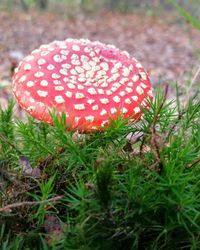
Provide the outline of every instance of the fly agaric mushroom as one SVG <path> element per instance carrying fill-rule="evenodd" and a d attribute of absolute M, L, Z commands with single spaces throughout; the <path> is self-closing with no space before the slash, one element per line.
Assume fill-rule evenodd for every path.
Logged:
<path fill-rule="evenodd" d="M 133 120 L 138 119 L 142 114 L 142 107 L 147 106 L 147 98 L 152 98 L 152 93 L 151 84 L 147 73 L 138 61 L 130 56 L 126 51 L 122 51 L 111 45 L 106 45 L 97 41 L 93 42 L 83 39 L 78 40 L 74 39 L 67 39 L 64 41 L 55 41 L 47 45 L 43 45 L 38 49 L 35 50 L 21 61 L 13 77 L 13 91 L 15 96 L 21 107 L 27 111 L 32 116 L 39 120 L 52 124 L 53 122 L 49 111 L 55 108 L 58 114 L 66 112 L 66 123 L 69 129 L 76 129 L 80 132 L 84 132 L 97 131 L 108 125 L 110 119 L 114 119 L 120 115 L 126 118 Z"/>

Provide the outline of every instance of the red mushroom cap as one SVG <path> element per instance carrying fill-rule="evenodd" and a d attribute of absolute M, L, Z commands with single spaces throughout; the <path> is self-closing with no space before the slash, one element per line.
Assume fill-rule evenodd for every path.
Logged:
<path fill-rule="evenodd" d="M 58 113 L 65 112 L 69 129 L 78 129 L 79 131 L 86 132 L 94 130 L 101 130 L 102 127 L 108 125 L 110 119 L 114 119 L 121 114 L 125 118 L 138 119 L 142 113 L 141 106 L 147 106 L 147 98 L 152 97 L 152 93 L 151 84 L 148 75 L 142 66 L 135 58 L 131 58 L 127 52 L 121 51 L 114 46 L 82 39 L 78 40 L 72 39 L 68 39 L 64 41 L 55 41 L 47 45 L 43 45 L 38 49 L 35 50 L 20 63 L 13 77 L 13 91 L 16 98 L 22 108 L 35 118 L 52 124 L 52 119 L 49 111 L 55 108 Z"/>

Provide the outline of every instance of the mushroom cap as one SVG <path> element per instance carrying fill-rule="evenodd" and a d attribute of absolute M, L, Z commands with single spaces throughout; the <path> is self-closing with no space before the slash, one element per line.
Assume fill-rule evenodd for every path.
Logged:
<path fill-rule="evenodd" d="M 26 110 L 29 114 L 37 119 L 52 124 L 53 122 L 50 112 L 53 108 L 59 114 L 66 112 L 66 124 L 69 129 L 76 129 L 82 132 L 87 132 L 95 130 L 101 130 L 103 126 L 107 126 L 110 119 L 116 119 L 120 115 L 131 120 L 139 119 L 142 114 L 142 107 L 148 106 L 147 99 L 152 97 L 152 90 L 150 81 L 147 73 L 142 66 L 136 59 L 131 57 L 126 51 L 122 51 L 112 45 L 107 45 L 97 41 L 93 42 L 83 39 L 67 39 L 64 41 L 55 41 L 49 44 L 41 46 L 21 61 L 15 71 L 13 78 L 13 93 L 21 107 Z"/>

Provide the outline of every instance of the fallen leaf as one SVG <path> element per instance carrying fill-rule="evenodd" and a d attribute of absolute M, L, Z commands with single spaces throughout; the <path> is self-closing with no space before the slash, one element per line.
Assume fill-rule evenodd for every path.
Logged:
<path fill-rule="evenodd" d="M 41 176 L 41 172 L 39 168 L 35 168 L 33 169 L 28 158 L 25 156 L 20 156 L 19 161 L 20 165 L 22 168 L 23 174 L 26 176 L 31 176 L 37 178 L 39 178 Z"/>

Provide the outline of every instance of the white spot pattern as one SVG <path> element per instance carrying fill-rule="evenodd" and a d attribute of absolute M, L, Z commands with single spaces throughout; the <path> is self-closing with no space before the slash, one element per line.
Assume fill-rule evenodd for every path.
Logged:
<path fill-rule="evenodd" d="M 32 66 L 31 68 L 31 64 L 25 64 L 24 66 L 24 70 L 31 70 Z"/>
<path fill-rule="evenodd" d="M 89 88 L 88 91 L 88 93 L 92 95 L 96 95 L 97 93 L 95 89 L 93 88 Z"/>
<path fill-rule="evenodd" d="M 110 112 L 111 110 L 111 114 L 113 114 L 117 112 L 117 109 L 115 108 L 111 108 Z"/>
<path fill-rule="evenodd" d="M 99 100 L 101 101 L 100 102 L 103 104 L 108 104 L 109 102 L 108 98 L 103 98 Z"/>
<path fill-rule="evenodd" d="M 73 92 L 68 91 L 64 94 L 68 97 L 71 98 L 73 94 L 71 93 Z"/>
<path fill-rule="evenodd" d="M 20 82 L 18 83 L 24 82 L 26 80 L 26 76 L 25 75 L 21 76 L 21 77 L 18 81 Z"/>
<path fill-rule="evenodd" d="M 145 72 L 141 72 L 139 73 L 141 77 L 143 80 L 147 80 L 147 76 Z"/>
<path fill-rule="evenodd" d="M 67 84 L 68 88 L 73 89 L 75 89 L 75 85 L 70 83 Z"/>
<path fill-rule="evenodd" d="M 96 101 L 92 99 L 88 99 L 90 100 L 87 100 L 87 103 L 91 105 L 92 104 Z"/>
<path fill-rule="evenodd" d="M 60 71 L 60 74 L 68 76 L 67 75 L 69 74 L 67 70 L 68 69 L 63 68 L 65 69 L 60 69 L 59 73 Z"/>
<path fill-rule="evenodd" d="M 65 102 L 64 98 L 61 96 L 55 96 L 55 101 L 57 104 L 61 104 Z"/>
<path fill-rule="evenodd" d="M 90 115 L 91 116 L 86 116 L 85 119 L 86 121 L 93 122 L 94 120 L 94 116 Z"/>
<path fill-rule="evenodd" d="M 134 75 L 132 78 L 133 82 L 137 82 L 139 79 L 139 75 Z"/>
<path fill-rule="evenodd" d="M 73 45 L 72 48 L 74 51 L 80 51 L 80 47 L 77 45 Z"/>
<path fill-rule="evenodd" d="M 48 86 L 48 81 L 46 80 L 42 80 L 40 83 L 41 86 Z"/>
<path fill-rule="evenodd" d="M 127 109 L 123 107 L 122 110 L 122 112 L 123 114 L 128 112 L 128 110 Z"/>
<path fill-rule="evenodd" d="M 106 95 L 109 95 L 107 96 L 112 95 L 112 91 L 108 90 L 106 91 Z"/>
<path fill-rule="evenodd" d="M 140 83 L 140 86 L 145 89 L 147 88 L 147 85 L 143 83 Z"/>
<path fill-rule="evenodd" d="M 135 107 L 134 110 L 135 114 L 139 113 L 141 111 L 139 107 Z"/>
<path fill-rule="evenodd" d="M 29 81 L 26 83 L 27 87 L 33 87 L 34 86 L 34 82 L 33 81 Z"/>
<path fill-rule="evenodd" d="M 36 108 L 35 106 L 29 106 L 27 109 L 28 110 L 26 111 L 33 112 L 37 109 Z"/>
<path fill-rule="evenodd" d="M 45 74 L 41 71 L 39 71 L 35 73 L 34 76 L 38 78 L 45 76 L 43 75 Z"/>
<path fill-rule="evenodd" d="M 116 96 L 114 96 L 113 99 L 114 102 L 119 103 L 120 101 L 120 97 Z"/>
<path fill-rule="evenodd" d="M 95 110 L 93 111 L 98 110 L 98 105 L 94 105 L 93 107 L 92 105 L 92 110 Z"/>
<path fill-rule="evenodd" d="M 81 99 L 85 97 L 86 96 L 82 93 L 76 93 L 75 98 L 77 99 Z"/>
<path fill-rule="evenodd" d="M 126 98 L 125 101 L 126 104 L 131 104 L 133 102 L 129 99 L 131 98 Z"/>
<path fill-rule="evenodd" d="M 119 95 L 123 97 L 124 95 L 125 97 L 126 93 L 125 91 L 121 91 L 120 90 Z"/>
<path fill-rule="evenodd" d="M 55 90 L 58 91 L 63 91 L 64 89 L 64 87 L 62 86 L 55 86 Z"/>
<path fill-rule="evenodd" d="M 57 79 L 61 78 L 61 75 L 57 74 L 58 73 L 53 73 L 52 75 L 52 79 Z"/>
<path fill-rule="evenodd" d="M 83 104 L 75 104 L 74 107 L 76 110 L 85 110 L 85 105 Z"/>
<path fill-rule="evenodd" d="M 42 65 L 46 63 L 46 60 L 44 58 L 40 58 L 38 61 L 38 65 Z"/>
<path fill-rule="evenodd" d="M 52 70 L 56 67 L 52 64 L 49 64 L 47 67 L 48 70 Z"/>
<path fill-rule="evenodd" d="M 107 114 L 107 112 L 104 108 L 100 113 L 101 116 L 103 116 Z"/>
<path fill-rule="evenodd" d="M 144 92 L 144 90 L 139 86 L 136 87 L 136 92 L 140 95 L 142 95 Z"/>
<path fill-rule="evenodd" d="M 132 96 L 132 98 L 131 96 L 132 100 L 137 102 L 138 100 L 138 96 Z"/>
<path fill-rule="evenodd" d="M 74 119 L 77 124 L 84 120 L 92 124 L 89 128 L 97 129 L 95 121 L 103 126 L 109 122 L 103 117 L 107 114 L 114 114 L 118 111 L 124 114 L 136 114 L 141 112 L 140 105 L 147 105 L 145 101 L 148 96 L 152 96 L 152 89 L 149 90 L 150 86 L 147 74 L 139 63 L 135 59 L 131 59 L 127 52 L 118 51 L 114 46 L 108 46 L 110 51 L 114 50 L 114 54 L 120 53 L 119 60 L 121 55 L 129 59 L 117 63 L 117 59 L 113 59 L 103 55 L 102 44 L 96 41 L 92 47 L 89 40 L 80 40 L 68 39 L 62 42 L 56 41 L 48 45 L 43 45 L 37 50 L 33 51 L 31 55 L 25 58 L 24 64 L 19 64 L 15 74 L 22 70 L 31 72 L 32 68 L 34 69 L 33 75 L 37 79 L 31 78 L 31 73 L 25 74 L 14 78 L 13 88 L 17 96 L 22 96 L 16 87 L 18 83 L 25 83 L 20 85 L 25 88 L 24 92 L 25 96 L 23 102 L 25 103 L 28 98 L 32 104 L 27 109 L 30 113 L 35 111 L 39 106 L 44 107 L 48 106 L 48 102 L 52 99 L 51 104 L 63 104 L 62 107 L 67 111 L 73 104 L 74 110 Z M 39 97 L 44 97 L 44 101 L 38 100 L 33 94 L 34 100 L 32 97 L 32 92 L 36 92 Z M 99 113 L 102 118 L 100 120 L 95 118 Z M 49 94 L 49 98 L 45 99 L 46 98 Z M 37 102 L 36 106 L 33 105 Z M 70 104 L 68 109 L 68 103 Z"/>
<path fill-rule="evenodd" d="M 37 93 L 40 97 L 47 97 L 48 93 L 47 91 L 38 90 Z"/>
<path fill-rule="evenodd" d="M 63 60 L 60 55 L 54 55 L 53 58 L 54 62 L 59 63 L 63 61 Z"/>

